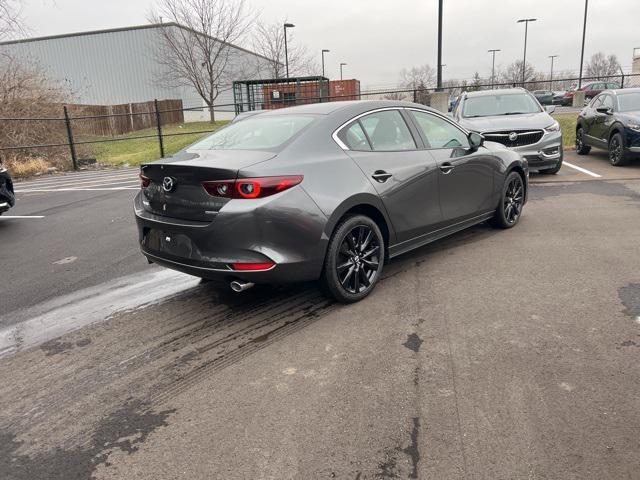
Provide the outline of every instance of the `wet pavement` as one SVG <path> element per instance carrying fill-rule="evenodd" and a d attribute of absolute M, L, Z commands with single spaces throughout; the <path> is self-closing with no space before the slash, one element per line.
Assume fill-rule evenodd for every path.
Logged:
<path fill-rule="evenodd" d="M 204 478 L 209 479 L 411 478 L 608 479 L 640 478 L 640 374 L 637 369 L 640 341 L 640 181 L 637 169 L 614 169 L 596 155 L 568 160 L 600 174 L 600 178 L 564 168 L 558 178 L 533 174 L 530 198 L 520 225 L 511 231 L 496 231 L 483 224 L 404 256 L 387 265 L 382 282 L 372 296 L 356 305 L 340 306 L 324 298 L 312 283 L 278 288 L 257 287 L 240 295 L 223 293 L 188 276 L 146 265 L 125 237 L 134 231 L 126 217 L 130 191 L 82 192 L 33 193 L 33 198 L 62 205 L 68 197 L 67 213 L 52 211 L 54 229 L 73 208 L 87 208 L 79 194 L 115 207 L 102 213 L 102 223 L 115 223 L 120 233 L 106 256 L 94 249 L 88 259 L 83 250 L 58 245 L 36 251 L 34 257 L 48 259 L 42 271 L 26 273 L 42 301 L 4 300 L 10 292 L 3 286 L 0 316 L 0 400 L 0 479 Z M 33 242 L 41 241 L 40 224 L 12 224 Z M 45 291 L 54 269 L 63 269 L 53 296 Z M 92 265 L 84 283 L 61 281 Z M 80 223 L 68 236 L 81 235 L 88 225 Z M 74 256 L 76 260 L 57 265 L 52 262 Z"/>

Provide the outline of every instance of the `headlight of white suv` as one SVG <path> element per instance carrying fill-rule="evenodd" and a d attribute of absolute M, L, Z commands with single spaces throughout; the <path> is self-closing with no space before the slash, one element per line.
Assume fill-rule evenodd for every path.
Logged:
<path fill-rule="evenodd" d="M 544 129 L 544 130 L 549 133 L 556 132 L 560 131 L 560 125 L 557 121 L 553 121 L 555 122 Z"/>
<path fill-rule="evenodd" d="M 635 131 L 640 132 L 640 124 L 634 123 L 630 123 L 626 125 L 628 126 L 628 128 Z"/>

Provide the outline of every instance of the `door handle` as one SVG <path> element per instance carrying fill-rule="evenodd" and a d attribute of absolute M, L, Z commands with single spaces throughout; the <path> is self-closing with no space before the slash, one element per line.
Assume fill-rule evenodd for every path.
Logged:
<path fill-rule="evenodd" d="M 443 174 L 449 174 L 455 167 L 455 166 L 448 162 L 445 162 L 439 167 Z"/>
<path fill-rule="evenodd" d="M 381 183 L 383 183 L 393 176 L 393 175 L 383 170 L 376 170 L 372 176 L 372 178 Z"/>

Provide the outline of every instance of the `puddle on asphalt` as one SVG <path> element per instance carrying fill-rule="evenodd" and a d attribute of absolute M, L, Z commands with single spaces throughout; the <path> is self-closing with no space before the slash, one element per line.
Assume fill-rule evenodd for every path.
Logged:
<path fill-rule="evenodd" d="M 22 350 L 36 346 L 93 323 L 105 320 L 117 313 L 145 307 L 195 287 L 199 284 L 200 279 L 192 276 L 166 269 L 159 269 L 124 277 L 51 300 L 25 310 L 0 317 L 0 325 L 10 325 L 0 330 L 0 357 L 12 354 Z"/>

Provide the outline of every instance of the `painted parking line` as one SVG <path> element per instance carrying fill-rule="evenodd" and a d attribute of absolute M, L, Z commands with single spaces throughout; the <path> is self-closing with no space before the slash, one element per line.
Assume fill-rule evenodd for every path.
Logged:
<path fill-rule="evenodd" d="M 61 177 L 55 180 L 21 182 L 17 182 L 15 186 L 24 187 L 39 187 L 58 186 L 74 184 L 93 183 L 103 181 L 124 180 L 128 179 L 133 180 L 139 180 L 138 175 L 133 175 L 130 173 L 125 174 L 92 176 L 86 176 L 79 178 L 69 176 Z"/>
<path fill-rule="evenodd" d="M 602 178 L 602 176 L 584 168 L 577 166 L 565 161 L 563 161 L 563 165 L 565 165 L 576 170 L 581 172 L 582 173 L 589 175 L 595 178 Z"/>
<path fill-rule="evenodd" d="M 58 190 L 62 191 L 77 190 L 84 190 L 92 188 L 98 188 L 103 189 L 119 187 L 139 188 L 139 180 L 122 180 L 124 181 L 108 182 L 88 182 L 77 185 L 48 186 L 40 187 L 32 187 L 21 189 L 16 189 L 14 193 L 26 193 L 46 191 L 54 191 Z"/>
<path fill-rule="evenodd" d="M 17 219 L 40 219 L 45 218 L 45 216 L 31 215 L 16 215 L 12 216 L 6 215 L 0 215 L 0 220 Z"/>

